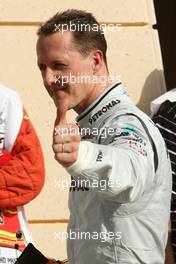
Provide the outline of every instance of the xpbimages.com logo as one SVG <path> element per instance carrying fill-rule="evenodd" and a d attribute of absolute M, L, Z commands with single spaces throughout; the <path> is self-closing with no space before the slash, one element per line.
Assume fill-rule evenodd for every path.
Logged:
<path fill-rule="evenodd" d="M 100 190 L 98 191 L 103 191 L 111 189 L 115 187 L 116 189 L 116 190 L 121 188 L 121 185 L 119 181 L 115 179 L 113 180 L 107 179 L 109 180 L 98 179 L 100 180 L 94 179 L 90 179 L 92 180 L 81 178 L 78 176 L 76 180 L 70 179 L 61 179 L 55 180 L 55 182 L 54 187 L 60 189 L 75 188 L 79 187 L 80 188 L 88 188 L 86 189 L 94 188 Z"/>
<path fill-rule="evenodd" d="M 119 129 L 117 128 L 110 127 L 104 128 L 104 127 L 99 129 L 95 127 L 89 128 L 90 127 L 86 128 L 77 127 L 79 128 L 73 127 L 71 124 L 67 126 L 69 127 L 55 127 L 55 135 L 61 135 L 62 137 L 66 135 L 74 136 L 79 134 L 82 138 L 95 137 L 103 139 L 107 138 L 109 136 L 113 136 L 119 134 Z M 88 121 L 91 123 L 96 120 L 94 116 Z M 104 112 L 107 111 L 105 107 L 104 110 L 103 108 Z"/>
<path fill-rule="evenodd" d="M 68 31 L 73 32 L 83 32 L 88 31 L 101 32 L 101 34 L 104 34 L 109 31 L 110 32 L 120 32 L 122 28 L 122 25 L 118 23 L 119 24 L 115 24 L 111 23 L 110 24 L 102 23 L 99 25 L 95 23 L 95 24 L 82 23 L 79 21 L 77 21 L 77 23 L 72 22 L 74 21 L 69 21 L 69 23 L 67 24 L 55 24 L 54 27 L 53 32 L 58 32 L 56 31 L 63 33 Z"/>
<path fill-rule="evenodd" d="M 65 240 L 69 239 L 70 240 L 98 240 L 101 242 L 107 242 L 111 240 L 116 240 L 121 239 L 121 232 L 115 232 L 117 233 L 111 232 L 95 232 L 97 231 L 90 232 L 80 231 L 79 229 L 75 231 L 69 230 L 69 232 L 56 232 L 54 233 L 55 239 L 58 239 L 62 241 Z"/>
<path fill-rule="evenodd" d="M 58 76 L 54 76 L 54 82 L 60 86 L 58 87 L 64 87 L 64 85 L 69 83 L 72 84 L 100 84 L 103 86 L 105 86 L 110 83 L 113 83 L 120 80 L 121 78 L 121 76 L 120 75 L 116 76 L 109 75 L 109 76 L 102 75 L 100 76 L 95 75 L 91 76 L 87 75 L 78 75 L 76 76 L 71 73 L 69 73 L 69 75 L 62 76 L 56 77 Z"/>

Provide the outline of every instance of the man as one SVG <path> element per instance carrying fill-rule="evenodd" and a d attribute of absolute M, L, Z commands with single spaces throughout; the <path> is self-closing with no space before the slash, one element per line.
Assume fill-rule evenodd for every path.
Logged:
<path fill-rule="evenodd" d="M 40 143 L 29 118 L 23 107 L 22 103 L 18 95 L 15 91 L 11 90 L 3 85 L 0 85 L 0 258 L 3 263 L 14 262 L 21 252 L 25 247 L 27 243 L 31 242 L 31 238 L 28 229 L 28 225 L 25 219 L 23 206 L 36 197 L 42 189 L 44 182 L 44 161 Z"/>
<path fill-rule="evenodd" d="M 38 65 L 41 72 L 44 84 L 49 94 L 53 99 L 57 109 L 57 115 L 53 138 L 53 148 L 56 160 L 69 172 L 72 177 L 69 200 L 70 218 L 68 229 L 68 256 L 70 264 L 94 264 L 135 263 L 159 264 L 164 263 L 169 213 L 171 186 L 171 175 L 170 164 L 163 140 L 158 130 L 148 116 L 139 110 L 129 98 L 120 81 L 113 82 L 108 72 L 106 57 L 107 46 L 102 29 L 92 14 L 78 10 L 68 10 L 62 13 L 58 13 L 40 27 L 38 32 L 37 51 Z M 78 114 L 77 120 L 80 134 L 75 124 L 68 124 L 66 120 L 66 111 L 73 108 Z M 102 81 L 102 76 L 106 78 L 106 86 Z"/>

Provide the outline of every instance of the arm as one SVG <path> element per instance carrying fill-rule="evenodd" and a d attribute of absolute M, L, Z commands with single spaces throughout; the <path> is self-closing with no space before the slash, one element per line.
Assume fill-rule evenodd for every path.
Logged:
<path fill-rule="evenodd" d="M 67 169 L 74 179 L 83 182 L 87 182 L 89 187 L 92 186 L 92 188 L 106 198 L 117 200 L 121 203 L 127 202 L 131 202 L 137 200 L 141 196 L 145 189 L 147 178 L 148 171 L 147 163 L 147 159 L 142 157 L 134 156 L 132 152 L 127 150 L 119 149 L 113 146 L 107 146 L 95 144 L 87 142 L 81 142 L 79 152 L 78 159 L 76 163 Z M 102 188 L 103 184 L 107 188 Z M 101 156 L 101 163 L 99 160 Z"/>
<path fill-rule="evenodd" d="M 21 127 L 12 149 L 11 156 L 12 154 L 12 159 L 7 162 L 4 166 L 0 168 L 0 208 L 5 209 L 11 207 L 19 206 L 23 205 L 27 203 L 37 196 L 41 189 L 44 183 L 44 164 L 42 152 L 40 144 L 34 129 L 24 110 L 23 117 Z"/>
<path fill-rule="evenodd" d="M 72 175 L 75 180 L 84 180 L 89 182 L 92 184 L 92 188 L 105 198 L 117 201 L 121 203 L 135 201 L 143 194 L 146 189 L 152 187 L 155 172 L 154 167 L 153 150 L 147 134 L 137 118 L 129 118 L 128 115 L 111 121 L 107 127 L 115 128 L 116 133 L 106 138 L 101 144 L 97 144 L 85 141 L 81 141 L 79 147 L 78 157 L 75 163 L 65 169 Z M 106 188 L 102 189 L 101 186 L 102 181 L 106 181 Z M 95 186 L 95 181 L 98 182 L 98 186 Z"/>

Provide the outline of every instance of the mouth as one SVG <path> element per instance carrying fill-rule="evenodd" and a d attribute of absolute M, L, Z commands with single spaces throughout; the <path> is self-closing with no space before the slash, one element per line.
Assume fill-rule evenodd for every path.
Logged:
<path fill-rule="evenodd" d="M 65 95 L 67 92 L 67 87 L 66 87 L 56 86 L 58 87 L 51 88 L 50 93 L 51 96 L 54 100 L 54 98 L 58 98 L 59 99 L 61 97 L 65 96 Z"/>
<path fill-rule="evenodd" d="M 62 94 L 68 92 L 69 88 L 69 84 L 68 83 L 62 84 L 63 85 L 56 83 L 58 84 L 54 84 L 50 86 L 46 86 L 48 87 L 44 86 L 46 87 L 47 91 L 50 96 L 50 97 L 54 98 L 52 97 L 56 97 L 60 95 L 61 92 Z"/>
<path fill-rule="evenodd" d="M 48 87 L 47 90 L 51 97 L 52 95 L 53 97 L 53 94 L 57 93 L 59 91 L 64 91 L 65 89 L 65 87 L 59 86 L 50 86 L 52 87 Z"/>

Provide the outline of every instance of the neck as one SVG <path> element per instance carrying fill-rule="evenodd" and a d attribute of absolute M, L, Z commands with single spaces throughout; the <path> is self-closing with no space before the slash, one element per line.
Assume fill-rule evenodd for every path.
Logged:
<path fill-rule="evenodd" d="M 78 113 L 76 114 L 81 114 L 84 110 L 96 100 L 103 92 L 105 90 L 113 83 L 108 80 L 107 84 L 105 85 L 99 84 L 101 85 L 95 84 L 94 86 L 91 90 L 90 88 L 90 92 L 84 100 L 73 109 Z"/>

